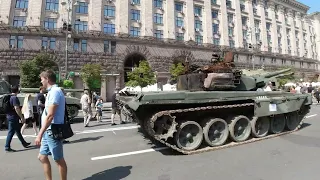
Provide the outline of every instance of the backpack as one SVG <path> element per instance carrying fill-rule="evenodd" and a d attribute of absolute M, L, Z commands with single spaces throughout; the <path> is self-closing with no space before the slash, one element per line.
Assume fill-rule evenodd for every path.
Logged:
<path fill-rule="evenodd" d="M 10 102 L 11 95 L 4 95 L 2 101 L 2 106 L 5 113 L 9 113 L 8 112 L 12 111 L 13 108 Z"/>

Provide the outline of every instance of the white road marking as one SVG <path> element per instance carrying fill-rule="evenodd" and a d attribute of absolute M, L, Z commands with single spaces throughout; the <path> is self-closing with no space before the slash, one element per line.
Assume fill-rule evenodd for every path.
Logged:
<path fill-rule="evenodd" d="M 316 114 L 311 114 L 313 115 L 309 115 L 304 118 L 310 118 L 318 115 Z"/>
<path fill-rule="evenodd" d="M 170 148 L 168 147 L 161 147 L 159 148 L 149 149 L 137 151 L 130 152 L 117 154 L 103 156 L 99 156 L 91 158 L 91 160 L 95 160 L 108 159 L 118 157 L 127 156 L 132 155 L 145 153 L 158 151 Z M 311 114 L 313 115 L 309 115 L 304 118 L 310 118 L 318 115 L 316 114 Z"/>
<path fill-rule="evenodd" d="M 170 148 L 168 147 L 158 147 L 160 148 L 149 149 L 137 151 L 130 152 L 117 154 L 112 155 L 100 156 L 91 158 L 91 160 L 95 161 L 94 160 L 108 159 L 118 157 L 127 156 L 137 154 L 139 154 L 151 152 L 159 151 Z"/>
<path fill-rule="evenodd" d="M 132 129 L 136 129 L 141 126 L 135 125 L 133 126 L 119 127 L 113 128 L 97 129 L 89 130 L 79 131 L 75 131 L 73 132 L 77 135 L 78 134 L 89 134 L 103 132 L 108 132 L 112 131 L 115 135 L 116 133 L 114 131 L 128 130 Z M 37 136 L 33 135 L 23 135 L 24 138 L 31 138 L 31 137 L 35 138 Z M 7 136 L 0 136 L 0 140 L 3 140 L 7 138 Z M 16 134 L 13 138 L 17 138 Z"/>
<path fill-rule="evenodd" d="M 112 130 L 113 134 L 115 134 L 115 135 L 117 134 L 113 131 Z"/>

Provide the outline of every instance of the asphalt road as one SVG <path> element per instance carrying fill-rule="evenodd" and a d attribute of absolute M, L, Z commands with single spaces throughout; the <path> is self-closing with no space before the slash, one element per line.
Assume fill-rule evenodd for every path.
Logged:
<path fill-rule="evenodd" d="M 104 114 L 106 117 L 102 123 L 92 122 L 90 127 L 86 128 L 80 123 L 72 125 L 74 130 L 77 134 L 70 139 L 70 143 L 65 145 L 65 155 L 68 166 L 68 177 L 72 180 L 118 180 L 122 179 L 137 180 L 205 180 L 209 179 L 228 180 L 236 179 L 241 180 L 314 180 L 319 178 L 320 156 L 319 150 L 320 146 L 320 122 L 318 121 L 320 106 L 314 105 L 306 121 L 304 128 L 297 132 L 283 136 L 253 143 L 216 151 L 193 155 L 180 155 L 168 149 L 158 151 L 156 146 L 152 145 L 137 132 L 137 126 L 133 124 L 110 126 L 109 118 L 110 114 Z M 12 144 L 12 148 L 21 151 L 14 153 L 10 153 L 0 152 L 0 167 L 1 179 L 7 180 L 43 180 L 44 178 L 42 167 L 40 163 L 37 159 L 38 149 L 34 148 L 24 149 L 17 139 L 13 139 Z M 0 132 L 0 145 L 4 148 L 6 131 Z M 58 171 L 56 165 L 52 163 L 53 173 L 53 179 L 58 179 Z M 35 137 L 31 135 L 26 137 L 27 141 L 33 142 Z M 28 129 L 25 134 L 33 134 L 32 129 Z"/>

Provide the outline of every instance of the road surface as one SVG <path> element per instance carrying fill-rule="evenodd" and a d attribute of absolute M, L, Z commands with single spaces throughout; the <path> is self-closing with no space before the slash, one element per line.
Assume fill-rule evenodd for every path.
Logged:
<path fill-rule="evenodd" d="M 68 180 L 118 180 L 122 179 L 135 180 L 206 180 L 210 179 L 227 180 L 269 180 L 273 179 L 278 180 L 313 180 L 318 179 L 319 175 L 320 160 L 320 122 L 318 121 L 320 114 L 320 106 L 313 105 L 303 129 L 297 132 L 288 135 L 221 150 L 188 156 L 178 154 L 165 148 L 161 150 L 161 146 L 155 146 L 138 134 L 136 124 L 130 124 L 111 126 L 109 118 L 110 114 L 104 112 L 105 118 L 103 123 L 91 122 L 89 128 L 84 128 L 82 123 L 73 124 L 73 129 L 77 134 L 70 139 L 70 143 L 64 146 L 66 159 L 68 166 Z M 13 139 L 12 143 L 12 147 L 20 152 L 10 153 L 0 152 L 0 167 L 1 179 L 6 180 L 43 180 L 44 178 L 42 167 L 40 163 L 37 159 L 38 151 L 36 147 L 24 149 L 17 139 Z M 6 135 L 6 131 L 0 131 L 0 145 L 4 148 Z M 27 129 L 25 134 L 31 134 L 25 139 L 30 142 L 34 142 L 34 138 L 32 129 Z M 56 165 L 52 163 L 53 173 L 53 179 L 58 179 L 58 171 Z"/>

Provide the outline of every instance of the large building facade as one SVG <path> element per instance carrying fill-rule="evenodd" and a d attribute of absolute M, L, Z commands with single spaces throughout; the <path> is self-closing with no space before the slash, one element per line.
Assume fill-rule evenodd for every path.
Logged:
<path fill-rule="evenodd" d="M 62 73 L 73 71 L 77 73 L 84 64 L 97 62 L 102 64 L 104 68 L 101 94 L 110 97 L 115 86 L 123 87 L 126 78 L 125 74 L 140 60 L 146 59 L 156 73 L 159 81 L 166 81 L 169 76 L 169 67 L 178 60 L 184 60 L 201 65 L 209 63 L 213 52 L 218 52 L 222 49 L 234 51 L 236 65 L 241 68 L 265 68 L 270 69 L 288 66 L 296 68 L 303 77 L 312 76 L 318 73 L 318 61 L 320 57 L 320 13 L 306 15 L 309 7 L 294 0 L 77 0 L 0 0 L 0 56 L 2 77 L 15 84 L 19 79 L 18 64 L 26 59 L 30 59 L 40 52 L 50 53 L 59 66 Z M 82 88 L 83 84 L 79 77 L 75 77 L 76 88 Z M 70 23 L 70 28 L 65 26 Z M 70 30 L 64 30 L 63 26 Z"/>

